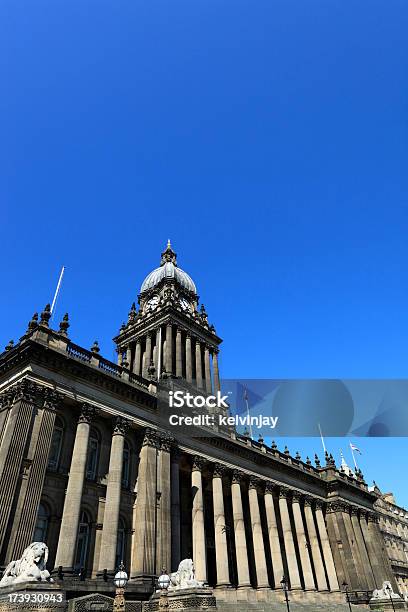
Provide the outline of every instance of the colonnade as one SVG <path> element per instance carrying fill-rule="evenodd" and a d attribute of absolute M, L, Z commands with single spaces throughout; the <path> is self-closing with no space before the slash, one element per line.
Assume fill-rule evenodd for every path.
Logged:
<path fill-rule="evenodd" d="M 200 338 L 195 336 L 185 328 L 171 322 L 141 336 L 127 346 L 126 351 L 120 352 L 118 359 L 119 364 L 126 363 L 134 374 L 147 378 L 149 366 L 153 361 L 156 372 L 171 374 L 185 379 L 207 393 L 215 393 L 220 390 L 220 382 L 218 362 L 218 348 L 205 342 Z"/>

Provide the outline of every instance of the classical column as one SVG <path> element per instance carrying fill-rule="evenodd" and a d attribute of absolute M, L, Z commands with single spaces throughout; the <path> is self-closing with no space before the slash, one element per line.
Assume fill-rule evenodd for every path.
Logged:
<path fill-rule="evenodd" d="M 191 337 L 189 333 L 187 333 L 186 340 L 186 376 L 187 382 L 192 383 L 192 356 Z"/>
<path fill-rule="evenodd" d="M 397 589 L 397 585 L 390 561 L 386 551 L 384 548 L 384 541 L 379 529 L 378 518 L 374 512 L 370 512 L 368 516 L 368 530 L 375 545 L 377 558 L 381 561 L 383 576 L 380 586 L 381 586 L 383 581 L 390 581 L 395 591 Z"/>
<path fill-rule="evenodd" d="M 131 353 L 132 353 L 130 345 L 129 345 L 126 350 L 126 354 L 127 368 L 130 369 L 131 363 Z"/>
<path fill-rule="evenodd" d="M 141 373 L 141 342 L 140 338 L 136 340 L 135 357 L 133 367 L 133 371 L 136 375 L 140 375 Z"/>
<path fill-rule="evenodd" d="M 152 343 L 151 334 L 152 333 L 148 332 L 146 338 L 146 344 L 144 357 L 143 368 L 143 377 L 146 378 L 148 377 L 148 371 L 150 364 L 152 356 Z"/>
<path fill-rule="evenodd" d="M 249 485 L 249 503 L 254 552 L 257 584 L 257 588 L 265 588 L 269 587 L 268 577 L 264 545 L 257 491 L 258 480 L 251 477 Z"/>
<path fill-rule="evenodd" d="M 214 387 L 214 392 L 220 391 L 220 379 L 219 375 L 218 356 L 218 349 L 214 349 L 213 352 L 213 365 Z"/>
<path fill-rule="evenodd" d="M 266 483 L 265 494 L 265 506 L 271 555 L 272 561 L 272 566 L 274 578 L 274 585 L 275 589 L 280 588 L 280 583 L 284 574 L 283 562 L 276 517 L 273 495 L 274 485 L 271 483 Z"/>
<path fill-rule="evenodd" d="M 292 504 L 295 528 L 298 545 L 302 568 L 305 590 L 315 590 L 315 586 L 309 553 L 309 545 L 306 537 L 303 520 L 300 507 L 301 494 L 294 490 Z"/>
<path fill-rule="evenodd" d="M 315 513 L 317 526 L 323 553 L 323 557 L 326 568 L 330 591 L 339 591 L 339 586 L 336 571 L 325 522 L 322 510 L 322 502 L 317 499 Z"/>
<path fill-rule="evenodd" d="M 280 487 L 279 496 L 279 505 L 282 527 L 285 547 L 286 557 L 289 575 L 290 589 L 302 589 L 293 538 L 289 514 L 287 500 L 290 495 L 290 490 L 285 487 Z"/>
<path fill-rule="evenodd" d="M 222 478 L 225 470 L 221 465 L 215 463 L 213 475 L 213 504 L 214 522 L 215 544 L 216 561 L 217 583 L 218 587 L 230 585 L 228 554 L 224 506 Z"/>
<path fill-rule="evenodd" d="M 167 373 L 171 374 L 173 373 L 173 369 L 172 338 L 172 324 L 168 323 L 166 326 L 166 345 L 165 360 L 166 358 L 165 368 Z"/>
<path fill-rule="evenodd" d="M 202 483 L 202 471 L 204 463 L 202 458 L 197 456 L 193 458 L 192 475 L 192 495 L 193 499 L 192 512 L 192 528 L 193 550 L 193 559 L 196 579 L 200 581 L 207 582 L 206 549 L 204 519 L 204 509 Z"/>
<path fill-rule="evenodd" d="M 360 524 L 364 540 L 367 547 L 367 551 L 374 577 L 375 588 L 380 589 L 384 580 L 385 580 L 381 561 L 381 557 L 378 556 L 375 544 L 373 540 L 372 533 L 368 528 L 367 520 L 365 519 L 368 517 L 361 513 L 360 518 Z"/>
<path fill-rule="evenodd" d="M 346 558 L 347 568 L 350 578 L 351 583 L 350 585 L 352 589 L 359 590 L 365 590 L 367 586 L 363 568 L 362 567 L 352 527 L 348 504 L 341 502 L 336 505 L 336 513 L 342 537 L 341 538 Z"/>
<path fill-rule="evenodd" d="M 241 486 L 241 482 L 242 474 L 238 471 L 234 471 L 232 479 L 231 492 L 234 527 L 235 546 L 238 578 L 238 588 L 251 587 L 250 580 L 247 547 L 242 501 Z"/>
<path fill-rule="evenodd" d="M 75 441 L 72 456 L 62 518 L 55 564 L 55 567 L 62 566 L 66 572 L 72 571 L 74 560 L 79 523 L 83 488 L 84 483 L 87 458 L 88 444 L 90 429 L 90 424 L 95 415 L 96 411 L 94 407 L 88 404 L 83 404 L 77 427 Z"/>
<path fill-rule="evenodd" d="M 343 544 L 343 539 L 346 538 L 344 527 L 340 531 L 340 521 L 337 514 L 337 504 L 331 502 L 326 505 L 326 512 L 327 530 L 333 558 L 335 566 L 338 584 L 342 584 L 345 582 L 351 586 L 351 580 L 348 569 L 352 567 L 352 560 L 346 559 L 346 552 L 347 546 Z M 324 520 L 322 512 L 322 506 L 321 502 L 316 502 L 316 516 L 320 535 L 323 547 L 324 556 L 327 569 L 327 551 L 324 547 L 322 537 Z M 329 579 L 329 586 L 331 584 Z"/>
<path fill-rule="evenodd" d="M 32 542 L 48 461 L 55 420 L 56 410 L 62 402 L 64 396 L 46 387 L 44 391 L 44 402 L 42 408 L 37 413 L 31 434 L 30 442 L 27 457 L 27 464 L 23 474 L 17 504 L 14 510 L 14 515 L 7 555 L 7 561 L 19 559 L 27 546 Z"/>
<path fill-rule="evenodd" d="M 23 463 L 24 453 L 27 440 L 32 424 L 37 405 L 41 399 L 41 387 L 26 379 L 24 379 L 2 394 L 2 400 L 3 408 L 8 408 L 8 413 L 4 428 L 2 442 L 0 449 L 0 551 L 3 545 L 6 534 L 6 530 L 19 477 Z"/>
<path fill-rule="evenodd" d="M 132 553 L 131 576 L 136 577 L 142 574 L 154 575 L 156 570 L 155 566 L 156 502 L 157 457 L 159 440 L 156 431 L 147 428 L 144 436 L 140 453 L 137 483 L 137 494 L 133 517 L 134 540 Z"/>
<path fill-rule="evenodd" d="M 160 457 L 159 488 L 160 498 L 158 536 L 158 543 L 157 547 L 158 551 L 156 563 L 156 573 L 160 574 L 164 567 L 170 571 L 171 563 L 172 530 L 171 499 L 171 466 L 170 455 L 172 440 L 171 436 L 163 435 L 160 440 Z"/>
<path fill-rule="evenodd" d="M 327 591 L 328 588 L 325 575 L 324 566 L 321 553 L 313 516 L 312 503 L 314 499 L 306 495 L 304 503 L 304 508 L 306 524 L 308 533 L 311 551 L 316 576 L 317 586 L 319 591 Z"/>
<path fill-rule="evenodd" d="M 182 333 L 180 328 L 178 326 L 176 336 L 176 376 L 181 377 L 182 377 Z"/>
<path fill-rule="evenodd" d="M 196 383 L 198 388 L 203 388 L 202 367 L 202 362 L 201 345 L 199 340 L 197 338 L 196 343 Z"/>
<path fill-rule="evenodd" d="M 211 370 L 210 363 L 210 355 L 209 348 L 206 344 L 204 353 L 205 375 L 205 385 L 207 393 L 211 394 L 212 392 Z"/>
<path fill-rule="evenodd" d="M 371 566 L 366 547 L 363 537 L 360 525 L 359 518 L 359 510 L 355 507 L 351 507 L 351 519 L 353 530 L 359 553 L 360 558 L 362 563 L 362 567 L 365 575 L 366 581 L 367 586 L 368 584 L 368 590 L 374 590 L 375 586 L 375 581 L 373 572 Z"/>
<path fill-rule="evenodd" d="M 108 570 L 109 573 L 114 573 L 116 569 L 115 565 L 120 506 L 122 479 L 123 459 L 124 441 L 126 432 L 130 424 L 128 420 L 121 417 L 116 417 L 114 422 L 111 445 L 110 458 L 105 503 L 99 560 L 99 571 Z"/>
<path fill-rule="evenodd" d="M 181 560 L 181 531 L 180 496 L 180 492 L 179 459 L 180 455 L 178 449 L 173 449 L 171 456 L 171 556 L 172 560 L 171 565 L 171 571 L 176 571 Z"/>

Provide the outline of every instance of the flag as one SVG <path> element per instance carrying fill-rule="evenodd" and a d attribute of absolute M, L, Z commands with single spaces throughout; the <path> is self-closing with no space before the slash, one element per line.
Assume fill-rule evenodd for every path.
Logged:
<path fill-rule="evenodd" d="M 351 446 L 352 451 L 358 452 L 361 456 L 362 454 L 362 453 L 360 449 L 352 443 L 350 443 L 350 448 Z"/>
<path fill-rule="evenodd" d="M 244 388 L 244 392 L 243 397 L 244 401 L 248 401 L 248 395 L 247 390 L 248 389 Z"/>

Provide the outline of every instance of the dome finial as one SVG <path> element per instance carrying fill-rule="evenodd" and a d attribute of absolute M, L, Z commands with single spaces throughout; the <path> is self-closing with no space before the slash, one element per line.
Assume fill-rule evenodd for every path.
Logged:
<path fill-rule="evenodd" d="M 176 254 L 172 249 L 170 239 L 168 239 L 167 246 L 164 252 L 162 252 L 161 257 L 161 266 L 162 266 L 166 263 L 170 262 L 174 264 L 176 267 L 177 263 Z"/>

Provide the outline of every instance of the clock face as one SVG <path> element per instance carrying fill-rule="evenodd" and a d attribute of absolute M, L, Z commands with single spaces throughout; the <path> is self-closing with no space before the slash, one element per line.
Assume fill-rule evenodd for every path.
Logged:
<path fill-rule="evenodd" d="M 188 310 L 190 308 L 190 304 L 186 298 L 182 297 L 180 300 L 180 305 L 183 310 Z"/>
<path fill-rule="evenodd" d="M 159 298 L 158 296 L 154 296 L 148 300 L 145 307 L 146 312 L 154 310 L 157 306 L 159 302 Z"/>

